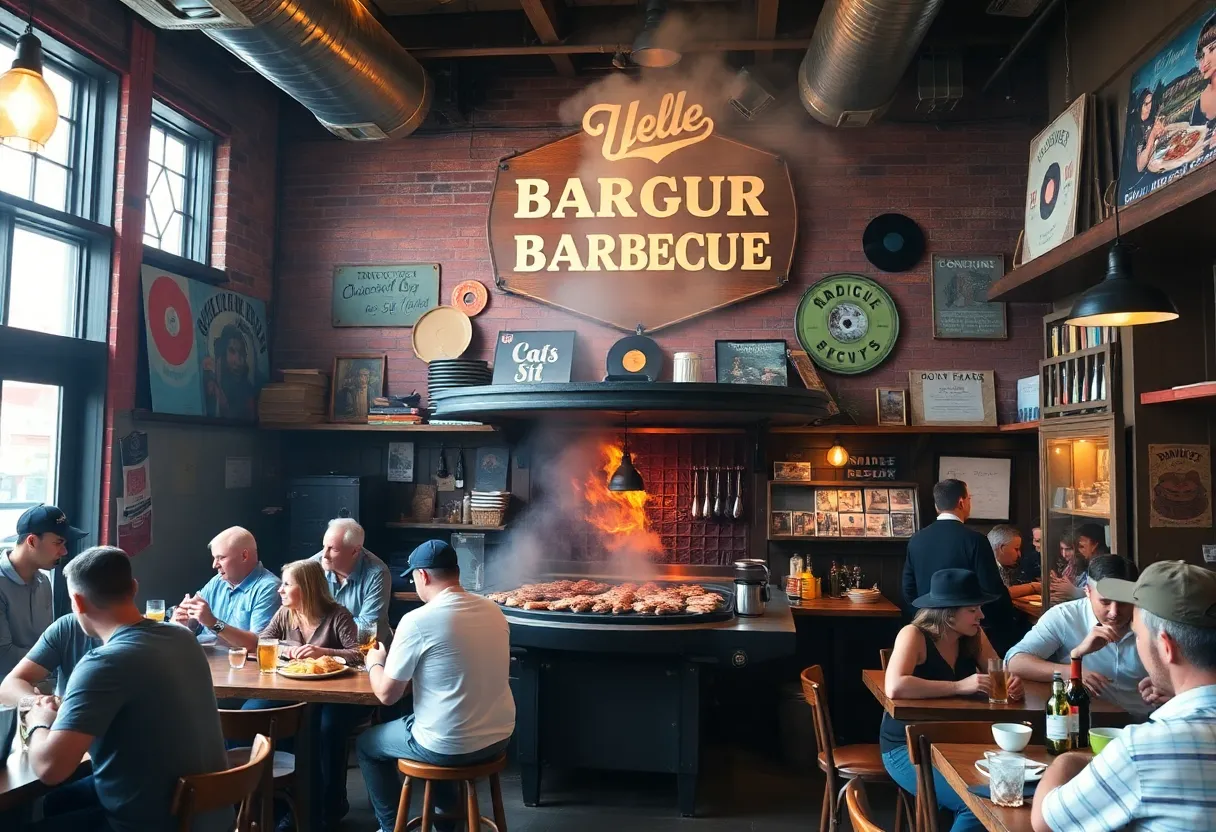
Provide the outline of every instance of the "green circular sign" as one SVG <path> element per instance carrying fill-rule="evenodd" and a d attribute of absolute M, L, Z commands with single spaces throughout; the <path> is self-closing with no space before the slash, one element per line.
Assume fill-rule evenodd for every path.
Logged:
<path fill-rule="evenodd" d="M 843 273 L 828 276 L 808 288 L 800 300 L 795 319 L 795 327 L 798 340 L 816 365 L 830 372 L 849 375 L 867 372 L 882 363 L 890 354 L 897 340 L 899 329 L 898 311 L 891 296 L 876 282 L 862 275 Z"/>

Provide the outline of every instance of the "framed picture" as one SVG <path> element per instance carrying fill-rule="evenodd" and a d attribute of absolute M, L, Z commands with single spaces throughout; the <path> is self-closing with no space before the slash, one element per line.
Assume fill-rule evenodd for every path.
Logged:
<path fill-rule="evenodd" d="M 907 424 L 906 393 L 905 389 L 881 388 L 876 388 L 876 399 L 877 421 L 878 425 L 902 426 Z"/>
<path fill-rule="evenodd" d="M 987 301 L 988 287 L 1005 275 L 1004 255 L 952 254 L 934 254 L 932 258 L 932 273 L 933 338 L 938 339 L 987 340 L 1007 339 L 1006 303 Z"/>
<path fill-rule="evenodd" d="M 997 413 L 995 399 L 995 373 L 990 370 L 909 370 L 909 395 L 913 425 L 976 426 L 997 426 Z"/>
<path fill-rule="evenodd" d="M 1087 121 L 1086 106 L 1090 97 L 1081 94 L 1064 112 L 1060 114 L 1032 141 L 1030 146 L 1022 250 L 1022 264 L 1026 263 L 1072 238 L 1075 234 L 1080 197 L 1078 183 L 1081 179 L 1082 152 L 1086 143 L 1085 128 Z"/>
<path fill-rule="evenodd" d="M 891 515 L 883 513 L 865 515 L 865 537 L 891 537 Z"/>
<path fill-rule="evenodd" d="M 840 512 L 863 512 L 862 494 L 859 489 L 841 489 L 837 491 L 837 507 Z"/>
<path fill-rule="evenodd" d="M 840 536 L 840 522 L 839 515 L 835 512 L 816 511 L 816 536 Z"/>
<path fill-rule="evenodd" d="M 334 359 L 329 408 L 329 421 L 343 423 L 366 423 L 370 406 L 375 398 L 383 396 L 385 391 L 387 356 L 371 354 L 337 355 Z"/>
<path fill-rule="evenodd" d="M 796 536 L 815 536 L 815 517 L 813 512 L 803 511 L 792 511 L 792 522 L 793 534 Z"/>
<path fill-rule="evenodd" d="M 1008 457 L 952 456 L 939 456 L 937 482 L 947 479 L 957 479 L 966 483 L 971 500 L 971 519 L 979 521 L 1008 521 L 1010 517 L 1012 470 L 1012 459 Z"/>
<path fill-rule="evenodd" d="M 770 513 L 770 525 L 771 533 L 775 536 L 788 536 L 793 533 L 792 526 L 792 512 L 788 511 L 774 511 Z"/>
<path fill-rule="evenodd" d="M 775 386 L 787 386 L 788 380 L 786 353 L 786 342 L 782 340 L 761 340 L 733 341 L 717 340 L 715 344 L 716 382 L 727 384 L 749 384 Z"/>
<path fill-rule="evenodd" d="M 889 510 L 892 512 L 915 512 L 915 501 L 914 490 L 910 488 L 892 488 L 888 490 L 889 498 Z"/>
<path fill-rule="evenodd" d="M 890 495 L 888 489 L 869 488 L 864 490 L 865 504 L 865 510 L 867 513 L 876 512 L 888 512 L 891 506 L 890 499 Z"/>
<path fill-rule="evenodd" d="M 414 482 L 414 446 L 412 442 L 390 442 L 388 446 L 387 480 L 391 482 Z"/>
<path fill-rule="evenodd" d="M 866 532 L 865 514 L 858 512 L 842 512 L 839 514 L 840 536 L 845 537 L 860 537 L 865 536 Z"/>
<path fill-rule="evenodd" d="M 836 489 L 818 489 L 815 493 L 815 507 L 817 512 L 835 512 L 838 506 L 837 493 Z"/>
<path fill-rule="evenodd" d="M 774 479 L 785 481 L 811 481 L 811 464 L 808 462 L 774 462 Z"/>
<path fill-rule="evenodd" d="M 916 531 L 915 514 L 909 513 L 893 513 L 890 515 L 891 527 L 891 536 L 896 537 L 911 537 Z"/>

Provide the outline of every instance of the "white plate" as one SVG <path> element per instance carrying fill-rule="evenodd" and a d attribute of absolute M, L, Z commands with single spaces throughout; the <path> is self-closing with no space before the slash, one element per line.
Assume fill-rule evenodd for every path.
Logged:
<path fill-rule="evenodd" d="M 1025 774 L 1025 782 L 1035 782 L 1041 779 L 1047 768 L 1045 764 L 1040 763 L 1024 758 L 1020 758 L 1024 760 Z M 986 778 L 990 775 L 987 766 L 987 760 L 978 760 L 974 764 L 977 771 Z"/>
<path fill-rule="evenodd" d="M 346 673 L 352 669 L 348 667 L 342 667 L 341 669 L 329 673 L 319 674 L 293 674 L 285 672 L 283 668 L 276 669 L 276 673 L 290 679 L 306 680 L 308 681 L 325 679 L 335 677 Z"/>

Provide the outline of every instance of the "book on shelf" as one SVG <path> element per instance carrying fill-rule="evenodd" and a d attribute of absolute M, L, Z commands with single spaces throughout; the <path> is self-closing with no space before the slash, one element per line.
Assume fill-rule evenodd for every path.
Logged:
<path fill-rule="evenodd" d="M 368 412 L 369 416 L 374 415 L 420 415 L 421 411 L 416 407 L 385 407 L 373 406 L 368 408 Z"/>

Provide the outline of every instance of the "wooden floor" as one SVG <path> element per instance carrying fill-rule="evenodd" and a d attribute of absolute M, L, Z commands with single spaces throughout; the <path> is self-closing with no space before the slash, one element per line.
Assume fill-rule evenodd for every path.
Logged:
<path fill-rule="evenodd" d="M 681 818 L 675 806 L 674 776 L 627 773 L 578 772 L 547 772 L 540 807 L 528 808 L 521 805 L 519 777 L 510 769 L 502 780 L 509 832 L 704 832 L 816 832 L 824 784 L 819 773 L 800 775 L 773 761 L 738 751 L 715 751 L 706 756 L 709 773 L 701 775 L 699 817 L 692 819 Z M 349 771 L 348 792 L 352 810 L 341 826 L 342 832 L 374 832 L 376 826 L 358 769 Z M 878 821 L 885 829 L 893 829 L 894 792 L 889 788 L 874 787 L 867 791 Z M 479 806 L 488 814 L 489 800 L 488 789 L 479 789 Z M 849 830 L 847 811 L 842 818 L 841 830 Z M 420 802 L 417 798 L 412 814 L 420 813 Z"/>

